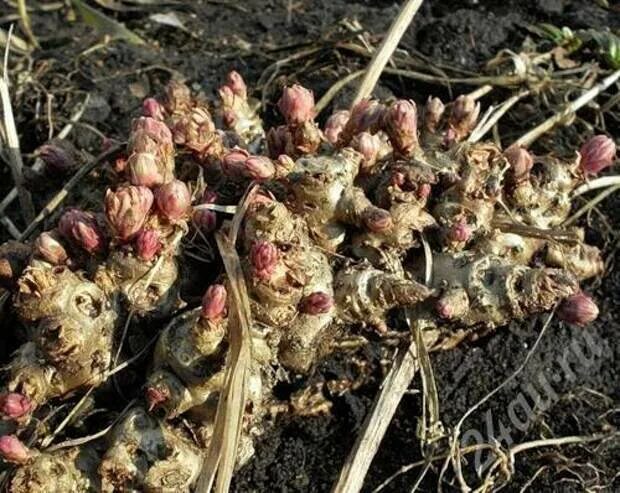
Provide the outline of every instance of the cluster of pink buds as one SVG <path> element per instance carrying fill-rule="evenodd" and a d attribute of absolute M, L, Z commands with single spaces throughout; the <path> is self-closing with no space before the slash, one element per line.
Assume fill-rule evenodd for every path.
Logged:
<path fill-rule="evenodd" d="M 340 139 L 340 136 L 345 128 L 350 117 L 350 112 L 347 110 L 340 110 L 335 112 L 327 119 L 324 130 L 324 134 L 328 142 L 336 147 Z"/>
<path fill-rule="evenodd" d="M 468 242 L 472 235 L 472 228 L 470 227 L 465 219 L 461 219 L 451 226 L 448 232 L 448 236 L 449 240 L 459 243 L 464 243 Z"/>
<path fill-rule="evenodd" d="M 269 158 L 262 156 L 251 155 L 245 150 L 237 147 L 226 154 L 222 159 L 222 167 L 225 174 L 229 176 L 242 176 L 260 181 L 272 178 L 275 174 L 276 169 L 273 163 Z"/>
<path fill-rule="evenodd" d="M 25 464 L 32 456 L 31 451 L 26 447 L 20 439 L 13 435 L 0 436 L 0 455 L 5 461 L 16 464 Z"/>
<path fill-rule="evenodd" d="M 616 146 L 614 141 L 610 138 L 604 135 L 596 135 L 584 143 L 579 152 L 581 158 L 580 161 L 581 168 L 586 175 L 590 174 L 593 175 L 612 165 L 616 154 Z"/>
<path fill-rule="evenodd" d="M 104 203 L 106 216 L 109 226 L 116 240 L 123 242 L 129 241 L 141 230 L 147 219 L 154 200 L 153 194 L 149 188 L 142 186 L 130 186 L 119 187 L 116 191 L 108 190 L 106 194 Z"/>
<path fill-rule="evenodd" d="M 250 260 L 253 270 L 254 275 L 261 280 L 265 280 L 269 279 L 275 270 L 279 260 L 279 252 L 276 246 L 272 242 L 262 240 L 253 244 L 250 253 Z"/>
<path fill-rule="evenodd" d="M 64 247 L 61 242 L 59 235 L 57 231 L 52 231 L 48 232 L 44 232 L 34 241 L 34 252 L 50 264 L 57 265 L 64 264 L 68 259 L 68 255 Z"/>
<path fill-rule="evenodd" d="M 299 308 L 301 312 L 311 315 L 316 315 L 329 313 L 329 311 L 334 307 L 334 300 L 332 296 L 324 292 L 317 291 L 303 298 Z"/>
<path fill-rule="evenodd" d="M 171 133 L 167 126 L 160 120 L 150 117 L 140 117 L 134 121 L 131 135 L 129 140 L 128 149 L 129 156 L 127 160 L 126 167 L 129 181 L 134 185 L 154 187 L 170 180 L 173 174 L 174 166 L 174 150 Z"/>
<path fill-rule="evenodd" d="M 504 156 L 507 160 L 510 166 L 512 179 L 517 183 L 527 179 L 534 163 L 532 155 L 525 149 L 521 147 L 513 145 L 504 151 Z"/>
<path fill-rule="evenodd" d="M 91 254 L 99 252 L 103 250 L 105 246 L 105 240 L 95 216 L 91 213 L 75 209 L 70 209 L 61 216 L 58 225 L 58 229 L 61 235 L 86 251 Z"/>
<path fill-rule="evenodd" d="M 68 141 L 60 139 L 55 139 L 40 147 L 37 151 L 38 155 L 43 161 L 48 169 L 51 171 L 63 173 L 73 170 L 78 166 L 78 153 L 74 146 Z"/>
<path fill-rule="evenodd" d="M 19 393 L 12 392 L 0 396 L 0 411 L 5 418 L 15 420 L 23 417 L 32 411 L 33 405 L 29 398 Z"/>
<path fill-rule="evenodd" d="M 135 250 L 138 257 L 146 261 L 150 261 L 157 256 L 163 247 L 159 232 L 153 229 L 142 229 L 135 238 Z"/>
<path fill-rule="evenodd" d="M 201 311 L 202 317 L 210 321 L 218 321 L 225 317 L 226 313 L 227 295 L 227 291 L 224 285 L 216 284 L 209 287 L 202 298 L 202 309 Z"/>
<path fill-rule="evenodd" d="M 580 326 L 584 326 L 593 321 L 599 316 L 599 310 L 596 304 L 592 298 L 584 293 L 580 292 L 564 300 L 560 305 L 557 311 L 557 314 L 560 319 L 568 323 Z"/>
<path fill-rule="evenodd" d="M 183 182 L 176 179 L 163 185 L 156 190 L 155 195 L 155 201 L 160 215 L 172 223 L 177 222 L 186 218 L 191 206 L 191 195 L 187 185 Z"/>
<path fill-rule="evenodd" d="M 442 118 L 445 111 L 445 106 L 440 98 L 434 97 L 429 97 L 425 106 L 424 113 L 424 126 L 427 131 L 431 133 L 435 133 L 439 126 Z"/>
<path fill-rule="evenodd" d="M 401 155 L 410 156 L 418 145 L 417 124 L 417 109 L 414 101 L 403 100 L 399 100 L 390 105 L 384 115 L 384 121 L 385 129 L 395 150 Z"/>

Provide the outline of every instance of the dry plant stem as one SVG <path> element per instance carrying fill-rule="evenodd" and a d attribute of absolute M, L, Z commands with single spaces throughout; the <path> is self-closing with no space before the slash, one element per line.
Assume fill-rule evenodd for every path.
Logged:
<path fill-rule="evenodd" d="M 38 48 L 39 46 L 38 42 L 32 30 L 29 16 L 25 0 L 17 0 L 18 11 L 21 21 L 22 27 L 31 45 Z"/>
<path fill-rule="evenodd" d="M 369 97 L 373 90 L 392 54 L 398 45 L 402 36 L 410 24 L 413 18 L 421 5 L 423 0 L 407 0 L 391 26 L 386 37 L 379 48 L 374 54 L 364 76 L 352 105 L 365 98 Z"/>
<path fill-rule="evenodd" d="M 23 173 L 23 164 L 19 145 L 19 141 L 15 125 L 9 93 L 8 83 L 6 77 L 0 79 L 0 98 L 2 103 L 3 119 L 3 123 L 6 134 L 6 146 L 4 149 L 4 156 L 9 163 L 17 191 L 23 216 L 27 223 L 31 221 L 34 216 L 34 209 L 31 196 L 29 192 L 25 187 Z"/>
<path fill-rule="evenodd" d="M 87 95 L 84 101 L 80 106 L 76 113 L 71 116 L 69 123 L 66 124 L 56 137 L 58 139 L 65 139 L 69 134 L 73 128 L 75 123 L 77 123 L 81 118 L 87 106 L 90 99 L 90 95 Z M 6 196 L 2 200 L 0 203 L 0 214 L 2 214 L 10 204 L 14 201 L 18 194 L 16 188 L 12 188 Z M 32 171 L 39 171 L 43 169 L 45 163 L 38 157 L 32 167 Z"/>
<path fill-rule="evenodd" d="M 383 383 L 382 388 L 362 426 L 362 432 L 357 438 L 352 450 L 347 458 L 338 480 L 332 490 L 333 493 L 356 493 L 361 490 L 367 472 L 401 399 L 418 369 L 418 364 L 415 355 L 417 351 L 415 342 L 412 342 L 407 350 L 400 351 L 397 355 L 393 365 Z"/>
<path fill-rule="evenodd" d="M 594 179 L 587 182 L 581 185 L 574 190 L 572 196 L 575 197 L 579 196 L 588 192 L 599 188 L 603 188 L 620 185 L 620 176 L 616 175 L 606 176 Z"/>
<path fill-rule="evenodd" d="M 498 107 L 493 109 L 488 118 L 480 122 L 478 126 L 474 129 L 467 140 L 469 143 L 475 143 L 482 139 L 508 110 L 524 97 L 530 94 L 530 90 L 524 90 L 515 95 L 512 96 Z"/>
<path fill-rule="evenodd" d="M 527 148 L 542 135 L 561 123 L 565 121 L 577 111 L 594 99 L 613 84 L 620 79 L 620 70 L 617 70 L 607 77 L 569 104 L 561 111 L 557 113 L 530 131 L 525 134 L 513 143 L 513 145 Z"/>
<path fill-rule="evenodd" d="M 608 188 L 602 192 L 598 194 L 595 198 L 589 201 L 563 223 L 563 226 L 569 226 L 572 224 L 584 214 L 588 212 L 606 198 L 620 189 L 620 184 L 613 186 Z"/>
<path fill-rule="evenodd" d="M 69 181 L 65 185 L 48 203 L 43 209 L 28 226 L 21 236 L 20 240 L 24 240 L 28 238 L 46 218 L 50 214 L 63 202 L 68 195 L 70 190 L 84 177 L 90 172 L 99 164 L 104 160 L 118 151 L 122 147 L 119 143 L 98 156 L 90 162 L 81 167 Z"/>

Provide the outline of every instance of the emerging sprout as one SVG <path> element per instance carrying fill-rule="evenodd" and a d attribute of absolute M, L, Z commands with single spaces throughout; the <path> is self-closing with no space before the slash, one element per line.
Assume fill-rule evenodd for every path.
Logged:
<path fill-rule="evenodd" d="M 54 265 L 64 264 L 68 260 L 68 255 L 60 240 L 58 233 L 54 230 L 49 232 L 44 232 L 34 241 L 34 250 L 41 258 Z"/>
<path fill-rule="evenodd" d="M 435 133 L 438 127 L 445 110 L 445 106 L 440 98 L 434 97 L 429 97 L 425 106 L 424 113 L 424 126 L 427 131 L 431 133 Z"/>
<path fill-rule="evenodd" d="M 613 140 L 605 135 L 596 135 L 584 143 L 579 152 L 581 157 L 580 165 L 585 174 L 596 174 L 608 167 L 613 163 L 616 153 L 616 146 Z"/>
<path fill-rule="evenodd" d="M 63 236 L 88 252 L 92 254 L 102 251 L 104 247 L 104 239 L 101 231 L 93 214 L 77 209 L 70 209 L 61 216 L 58 226 L 59 231 Z"/>
<path fill-rule="evenodd" d="M 44 145 L 38 149 L 38 153 L 48 169 L 52 171 L 64 173 L 77 167 L 78 163 L 78 155 L 74 146 L 68 141 L 61 139 L 55 139 Z"/>
<path fill-rule="evenodd" d="M 504 155 L 510 165 L 513 178 L 516 183 L 528 178 L 531 168 L 532 169 L 534 163 L 532 155 L 524 148 L 517 146 L 512 146 L 504 151 Z"/>
<path fill-rule="evenodd" d="M 327 120 L 325 125 L 324 134 L 327 140 L 330 144 L 335 145 L 338 143 L 340 136 L 350 118 L 350 112 L 347 110 L 340 110 L 333 113 Z"/>
<path fill-rule="evenodd" d="M 7 419 L 18 419 L 28 414 L 33 408 L 32 403 L 28 397 L 19 393 L 11 392 L 0 396 L 0 411 Z"/>
<path fill-rule="evenodd" d="M 247 87 L 241 75 L 237 72 L 233 70 L 228 74 L 227 79 L 226 86 L 237 96 L 243 99 L 247 99 Z"/>
<path fill-rule="evenodd" d="M 191 196 L 188 188 L 186 184 L 179 180 L 174 180 L 157 188 L 155 196 L 157 207 L 161 215 L 171 222 L 175 222 L 184 218 L 187 214 L 191 204 Z"/>
<path fill-rule="evenodd" d="M 15 435 L 5 435 L 0 437 L 0 454 L 5 461 L 17 464 L 25 464 L 31 457 L 31 452 Z"/>
<path fill-rule="evenodd" d="M 565 299 L 561 304 L 557 312 L 559 318 L 566 322 L 580 326 L 584 326 L 598 318 L 599 310 L 596 304 L 592 298 L 584 293 L 580 292 Z"/>
<path fill-rule="evenodd" d="M 212 321 L 217 321 L 224 317 L 226 313 L 227 291 L 224 285 L 216 284 L 209 287 L 202 298 L 202 309 L 201 313 L 203 318 Z"/>
<path fill-rule="evenodd" d="M 252 246 L 250 254 L 250 259 L 253 269 L 253 271 L 257 278 L 265 280 L 270 278 L 276 267 L 279 259 L 279 253 L 277 247 L 272 243 L 268 241 L 258 241 Z"/>
<path fill-rule="evenodd" d="M 152 118 L 156 120 L 164 121 L 165 115 L 165 110 L 163 106 L 154 98 L 146 98 L 143 102 L 142 108 L 142 112 L 144 116 Z"/>
<path fill-rule="evenodd" d="M 123 186 L 114 191 L 108 190 L 105 197 L 105 212 L 108 223 L 116 239 L 122 242 L 125 242 L 133 238 L 142 228 L 147 218 L 153 203 L 153 194 L 149 188 L 140 186 Z"/>
<path fill-rule="evenodd" d="M 410 155 L 418 145 L 417 126 L 417 109 L 414 101 L 402 100 L 398 100 L 389 107 L 384 117 L 386 131 L 395 150 L 404 155 Z"/>
<path fill-rule="evenodd" d="M 140 258 L 146 261 L 150 261 L 159 253 L 162 248 L 162 245 L 159 234 L 156 230 L 150 229 L 142 229 L 138 234 L 135 241 L 136 254 Z"/>
<path fill-rule="evenodd" d="M 312 121 L 315 115 L 314 102 L 314 97 L 311 91 L 295 83 L 293 86 L 284 88 L 282 95 L 278 103 L 278 107 L 281 113 L 289 125 L 299 125 L 305 122 Z"/>
<path fill-rule="evenodd" d="M 311 315 L 315 315 L 328 313 L 334 305 L 334 300 L 332 296 L 327 293 L 317 291 L 303 298 L 300 305 L 300 312 Z"/>

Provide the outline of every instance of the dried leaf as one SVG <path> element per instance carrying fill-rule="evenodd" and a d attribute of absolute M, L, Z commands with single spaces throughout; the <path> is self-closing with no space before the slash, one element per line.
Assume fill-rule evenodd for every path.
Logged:
<path fill-rule="evenodd" d="M 188 31 L 184 24 L 181 20 L 176 13 L 171 11 L 166 13 L 158 13 L 150 15 L 149 17 L 151 20 L 160 24 L 180 29 L 184 31 Z"/>
<path fill-rule="evenodd" d="M 82 17 L 85 23 L 106 34 L 118 39 L 124 39 L 133 44 L 145 44 L 145 41 L 122 24 L 108 17 L 102 13 L 86 4 L 80 0 L 72 0 L 72 2 Z"/>
<path fill-rule="evenodd" d="M 30 50 L 27 42 L 17 36 L 13 33 L 11 36 L 11 50 L 12 50 L 20 54 L 27 54 Z M 7 32 L 0 28 L 0 47 L 5 48 L 7 44 L 8 37 Z"/>

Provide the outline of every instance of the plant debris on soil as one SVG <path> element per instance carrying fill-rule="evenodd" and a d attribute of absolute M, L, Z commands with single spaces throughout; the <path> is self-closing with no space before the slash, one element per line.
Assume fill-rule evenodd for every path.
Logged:
<path fill-rule="evenodd" d="M 72 161 L 94 165 L 28 239 L 53 228 L 72 205 L 84 210 L 102 210 L 105 192 L 128 156 L 118 152 L 136 131 L 131 122 L 142 114 L 144 98 L 164 95 L 171 80 L 184 81 L 197 101 L 215 100 L 231 69 L 241 73 L 259 107 L 265 130 L 283 124 L 278 102 L 283 89 L 297 83 L 312 90 L 324 107 L 315 119 L 322 129 L 334 110 L 349 108 L 359 76 L 322 101 L 347 75 L 364 70 L 401 5 L 393 1 L 309 0 L 199 0 L 191 2 L 94 2 L 27 2 L 31 31 L 39 46 L 28 54 L 19 53 L 19 42 L 28 42 L 28 31 L 16 24 L 17 47 L 7 57 L 13 110 L 25 167 L 24 179 L 38 213 L 64 187 L 77 168 L 47 174 L 39 164 L 47 151 L 42 147 L 66 128 Z M 463 473 L 469 485 L 482 483 L 497 456 L 489 451 L 564 437 L 593 437 L 597 440 L 531 448 L 515 454 L 505 491 L 615 491 L 620 489 L 619 383 L 620 337 L 620 274 L 615 267 L 619 253 L 620 195 L 612 192 L 574 220 L 586 233 L 582 243 L 599 248 L 604 262 L 580 286 L 598 303 L 599 317 L 585 328 L 553 318 L 547 328 L 547 314 L 535 314 L 525 320 L 498 319 L 501 328 L 430 354 L 443 427 L 449 433 L 472 407 L 485 400 L 461 425 L 460 446 L 490 445 L 463 457 Z M 412 99 L 420 109 L 430 95 L 448 101 L 481 88 L 481 113 L 523 90 L 527 90 L 485 137 L 504 149 L 620 65 L 620 11 L 614 2 L 557 0 L 529 1 L 441 1 L 424 2 L 372 94 L 379 100 Z M 300 373 L 285 380 L 274 378 L 273 400 L 298 403 L 297 413 L 270 410 L 269 425 L 253 443 L 254 453 L 234 475 L 230 491 L 324 492 L 332 489 L 398 348 L 407 345 L 408 329 L 396 315 L 393 322 L 398 329 L 387 333 L 360 327 L 308 372 L 307 362 L 295 352 L 288 363 Z M 368 472 L 363 491 L 460 491 L 458 479 L 441 471 L 445 459 L 427 460 L 446 453 L 445 440 L 421 444 L 420 431 L 427 401 L 418 377 L 403 398 Z M 48 436 L 52 447 L 103 431 L 134 403 L 152 365 L 140 352 L 152 342 L 151 322 L 145 318 L 124 342 L 124 356 L 134 362 L 104 385 L 98 398 L 83 392 L 50 406 L 48 418 L 36 424 L 33 439 Z M 594 134 L 620 135 L 620 102 L 617 82 L 597 99 L 535 142 L 531 153 L 575 163 L 575 151 Z M 196 242 L 187 249 L 182 297 L 191 308 L 199 305 L 205 287 L 222 281 L 224 269 L 210 267 L 218 255 L 216 242 Z M 13 353 L 31 334 L 20 334 L 13 304 L 5 295 L 1 321 L 5 336 L 0 341 L 0 361 L 9 362 Z M 27 227 L 18 199 L 2 205 L 0 231 L 2 244 Z M 0 47 L 11 23 L 20 21 L 16 4 L 0 0 Z M 194 443 L 204 443 L 204 437 L 193 437 L 191 445 L 166 435 L 167 445 L 192 462 Z M 15 185 L 10 168 L 1 167 L 0 197 L 6 197 Z M 588 203 L 595 193 L 574 198 L 569 216 Z M 122 422 L 125 435 L 135 433 L 130 419 L 150 420 L 138 413 Z M 177 163 L 177 173 L 193 177 L 189 159 Z M 185 319 L 165 329 L 171 333 L 184 330 Z M 133 202 L 161 200 L 155 197 L 132 197 Z M 185 435 L 191 424 L 178 420 Z M 2 485 L 6 488 L 11 470 L 7 468 Z M 268 258 L 267 246 L 255 256 Z M 62 423 L 73 408 L 77 415 Z M 144 307 L 136 300 L 136 315 Z M 230 195 L 240 199 L 237 188 Z"/>

